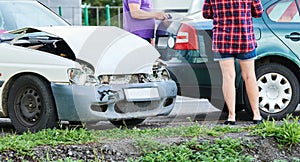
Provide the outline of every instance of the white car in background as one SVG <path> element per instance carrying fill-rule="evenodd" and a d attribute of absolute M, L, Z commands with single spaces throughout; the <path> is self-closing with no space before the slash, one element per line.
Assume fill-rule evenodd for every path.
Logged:
<path fill-rule="evenodd" d="M 46 128 L 56 127 L 60 121 L 67 121 L 96 122 L 102 120 L 108 120 L 117 125 L 135 125 L 141 123 L 145 118 L 154 116 L 167 115 L 171 112 L 174 106 L 177 92 L 177 88 L 175 82 L 171 80 L 163 62 L 158 59 L 160 55 L 152 45 L 140 38 L 117 27 L 103 27 L 70 26 L 54 14 L 35 1 L 27 0 L 0 0 L 1 21 L 4 30 L 9 31 L 0 35 L 0 117 L 10 118 L 13 125 L 18 132 L 31 131 L 36 131 Z M 26 22 L 25 18 L 32 23 L 30 28 L 15 21 L 21 19 Z M 35 17 L 27 17 L 25 11 L 33 11 L 34 6 L 36 13 Z M 3 12 L 2 7 L 12 12 Z M 23 15 L 18 14 L 24 11 Z M 39 20 L 44 23 L 39 24 Z"/>

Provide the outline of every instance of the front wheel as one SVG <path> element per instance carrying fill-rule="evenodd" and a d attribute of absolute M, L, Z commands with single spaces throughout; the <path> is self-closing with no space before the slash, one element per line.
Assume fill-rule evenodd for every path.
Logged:
<path fill-rule="evenodd" d="M 46 128 L 50 128 L 58 126 L 57 120 L 57 116 L 56 109 L 51 89 L 50 88 L 49 83 L 38 77 L 33 75 L 25 75 L 16 79 L 12 85 L 8 98 L 8 113 L 11 120 L 12 124 L 18 132 L 30 131 L 34 132 Z"/>
<path fill-rule="evenodd" d="M 277 120 L 284 118 L 288 114 L 293 113 L 297 107 L 299 102 L 299 84 L 298 80 L 292 71 L 286 67 L 282 65 L 274 63 L 266 64 L 257 67 L 256 72 L 257 82 L 259 89 L 259 107 L 261 114 L 263 118 L 269 118 L 267 117 L 273 118 Z M 248 97 L 245 98 L 246 106 L 248 111 L 252 112 L 251 107 L 249 103 Z"/>

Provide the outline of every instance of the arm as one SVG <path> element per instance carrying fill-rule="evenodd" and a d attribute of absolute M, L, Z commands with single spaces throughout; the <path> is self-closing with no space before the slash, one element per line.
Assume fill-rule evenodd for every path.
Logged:
<path fill-rule="evenodd" d="M 204 0 L 203 9 L 202 10 L 203 12 L 202 13 L 204 18 L 209 19 L 213 19 L 213 13 L 212 6 L 210 2 L 210 0 Z"/>
<path fill-rule="evenodd" d="M 136 19 L 147 19 L 154 18 L 159 20 L 163 20 L 168 18 L 168 15 L 166 13 L 162 12 L 153 12 L 145 11 L 140 9 L 140 4 L 134 3 L 130 3 L 129 6 L 131 16 Z"/>
<path fill-rule="evenodd" d="M 260 1 L 261 0 L 253 0 L 251 6 L 251 11 L 252 17 L 256 18 L 261 17 L 264 11 L 263 7 Z"/>

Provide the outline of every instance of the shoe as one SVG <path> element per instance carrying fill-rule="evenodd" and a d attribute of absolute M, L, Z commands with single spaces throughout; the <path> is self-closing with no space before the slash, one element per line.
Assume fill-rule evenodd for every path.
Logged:
<path fill-rule="evenodd" d="M 229 121 L 227 120 L 223 123 L 226 125 L 235 125 L 235 121 Z"/>
<path fill-rule="evenodd" d="M 263 121 L 263 119 L 259 120 L 253 120 L 253 124 L 261 124 Z"/>

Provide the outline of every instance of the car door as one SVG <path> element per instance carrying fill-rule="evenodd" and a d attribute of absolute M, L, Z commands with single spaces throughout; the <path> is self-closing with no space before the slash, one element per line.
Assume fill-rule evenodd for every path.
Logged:
<path fill-rule="evenodd" d="M 300 13 L 299 9 L 300 4 L 300 0 L 280 0 L 278 1 L 273 1 L 269 2 L 270 4 L 265 6 L 270 6 L 267 8 L 265 8 L 266 13 L 263 18 L 266 23 L 266 24 L 270 29 L 299 59 L 300 53 Z"/>

